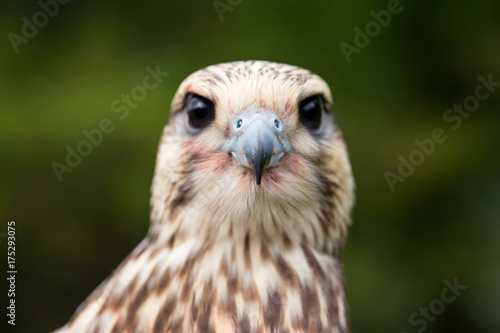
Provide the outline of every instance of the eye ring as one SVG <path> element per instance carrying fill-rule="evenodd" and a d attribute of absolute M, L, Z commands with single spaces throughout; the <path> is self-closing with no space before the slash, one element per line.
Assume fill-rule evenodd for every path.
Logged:
<path fill-rule="evenodd" d="M 322 116 L 325 111 L 325 103 L 323 95 L 314 95 L 302 100 L 299 104 L 299 117 L 300 121 L 307 129 L 312 130 L 316 130 L 321 126 Z"/>
<path fill-rule="evenodd" d="M 186 106 L 187 112 L 188 122 L 191 127 L 195 129 L 202 129 L 208 126 L 212 122 L 215 117 L 214 104 L 208 99 L 193 93 L 188 95 Z"/>

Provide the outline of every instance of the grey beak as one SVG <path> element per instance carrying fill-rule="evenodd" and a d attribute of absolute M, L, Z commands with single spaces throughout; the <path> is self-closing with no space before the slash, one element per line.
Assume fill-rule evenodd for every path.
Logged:
<path fill-rule="evenodd" d="M 263 173 L 265 169 L 276 165 L 283 155 L 287 152 L 291 151 L 291 147 L 286 137 L 281 120 L 272 113 L 252 113 L 245 115 L 239 115 L 232 125 L 232 134 L 222 148 L 223 151 L 231 152 L 239 164 L 254 170 L 257 185 L 260 185 Z"/>

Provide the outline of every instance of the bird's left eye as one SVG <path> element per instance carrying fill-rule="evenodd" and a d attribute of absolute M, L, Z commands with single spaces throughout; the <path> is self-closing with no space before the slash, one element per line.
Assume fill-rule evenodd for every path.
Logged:
<path fill-rule="evenodd" d="M 318 129 L 321 123 L 322 115 L 324 107 L 324 98 L 320 95 L 314 95 L 303 100 L 299 105 L 299 115 L 301 123 L 307 128 L 311 130 L 315 130 Z"/>
<path fill-rule="evenodd" d="M 205 98 L 195 94 L 191 94 L 188 98 L 187 109 L 188 119 L 189 123 L 193 128 L 200 129 L 204 128 L 210 124 L 214 118 L 214 106 L 212 102 Z"/>

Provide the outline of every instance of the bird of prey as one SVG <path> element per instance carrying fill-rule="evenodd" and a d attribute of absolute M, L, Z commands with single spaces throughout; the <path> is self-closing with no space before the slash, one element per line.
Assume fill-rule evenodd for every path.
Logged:
<path fill-rule="evenodd" d="M 109 277 L 94 291 L 59 332 L 331 332 L 344 333 L 350 330 L 340 254 L 351 220 L 351 210 L 354 200 L 354 183 L 347 151 L 341 133 L 334 120 L 333 103 L 329 87 L 320 77 L 307 70 L 289 65 L 263 61 L 240 61 L 209 66 L 190 75 L 180 86 L 172 102 L 169 121 L 160 139 L 152 188 L 150 229 L 146 237 Z"/>

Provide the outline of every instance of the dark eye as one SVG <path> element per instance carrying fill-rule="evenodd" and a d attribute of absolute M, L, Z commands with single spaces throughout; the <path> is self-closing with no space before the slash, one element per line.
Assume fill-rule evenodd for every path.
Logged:
<path fill-rule="evenodd" d="M 321 123 L 322 115 L 324 107 L 324 98 L 320 95 L 316 95 L 307 98 L 299 103 L 299 114 L 300 120 L 303 125 L 310 130 L 318 129 Z"/>
<path fill-rule="evenodd" d="M 205 98 L 198 95 L 193 94 L 188 97 L 187 108 L 188 119 L 189 123 L 193 128 L 200 129 L 205 127 L 209 125 L 214 118 L 214 106 L 212 102 Z"/>

